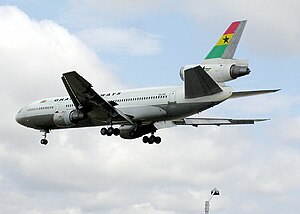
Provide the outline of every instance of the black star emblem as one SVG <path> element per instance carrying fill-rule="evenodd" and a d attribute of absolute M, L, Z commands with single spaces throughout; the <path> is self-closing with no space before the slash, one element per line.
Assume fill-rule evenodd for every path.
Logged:
<path fill-rule="evenodd" d="M 223 44 L 228 43 L 229 43 L 229 39 L 231 38 L 227 37 L 227 34 L 223 39 Z"/>

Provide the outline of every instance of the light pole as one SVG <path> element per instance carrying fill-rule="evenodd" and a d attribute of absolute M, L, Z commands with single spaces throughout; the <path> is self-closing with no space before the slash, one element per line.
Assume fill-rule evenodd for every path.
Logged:
<path fill-rule="evenodd" d="M 220 193 L 218 189 L 214 188 L 215 189 L 211 190 L 211 196 L 209 200 L 207 201 L 205 201 L 205 214 L 209 214 L 209 204 L 214 195 L 220 195 Z"/>

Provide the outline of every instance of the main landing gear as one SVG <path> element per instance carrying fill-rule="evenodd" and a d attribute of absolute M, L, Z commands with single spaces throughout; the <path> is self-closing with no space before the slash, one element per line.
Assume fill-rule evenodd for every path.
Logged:
<path fill-rule="evenodd" d="M 117 136 L 120 134 L 120 130 L 117 128 L 110 127 L 108 128 L 102 128 L 100 131 L 101 135 L 105 135 L 110 136 L 114 135 Z"/>
<path fill-rule="evenodd" d="M 50 131 L 48 130 L 43 130 L 44 133 L 43 136 L 45 138 L 41 139 L 40 143 L 43 145 L 47 145 L 48 144 L 48 140 L 46 138 L 48 133 L 50 133 Z"/>
<path fill-rule="evenodd" d="M 146 136 L 143 137 L 143 142 L 145 143 L 154 144 L 152 143 L 160 144 L 161 142 L 161 138 L 157 136 L 158 137 L 154 136 L 154 133 L 152 133 L 150 137 Z"/>
<path fill-rule="evenodd" d="M 111 136 L 114 135 L 116 136 L 120 135 L 120 129 L 116 128 L 113 128 L 112 126 L 108 128 L 101 128 L 100 130 L 100 134 L 103 135 Z M 154 136 L 154 132 L 152 132 L 150 137 L 144 135 L 142 139 L 144 143 L 152 144 L 157 143 L 155 144 L 160 144 L 161 142 L 161 138 L 157 136 Z M 131 131 L 128 135 L 129 135 L 129 138 L 125 137 L 125 139 L 134 139 L 140 137 L 142 134 L 140 136 L 138 132 L 137 136 L 134 132 L 135 131 Z M 120 136 L 123 138 L 124 138 L 124 136 Z M 148 131 L 147 133 L 149 133 Z"/>

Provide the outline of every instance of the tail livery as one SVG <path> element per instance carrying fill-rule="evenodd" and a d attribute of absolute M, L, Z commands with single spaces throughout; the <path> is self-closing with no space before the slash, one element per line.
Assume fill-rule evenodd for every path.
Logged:
<path fill-rule="evenodd" d="M 217 58 L 228 59 L 232 59 L 240 39 L 247 21 L 245 20 L 243 21 L 238 21 L 231 23 L 231 24 L 221 37 L 213 48 L 206 57 L 205 59 L 213 59 Z"/>

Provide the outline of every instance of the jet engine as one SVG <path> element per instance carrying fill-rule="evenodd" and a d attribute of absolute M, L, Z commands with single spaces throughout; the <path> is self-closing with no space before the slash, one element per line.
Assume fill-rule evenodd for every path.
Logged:
<path fill-rule="evenodd" d="M 74 125 L 81 120 L 85 118 L 85 114 L 80 111 L 76 110 L 66 110 L 68 111 L 56 112 L 53 116 L 53 121 L 56 126 L 61 127 L 70 127 Z"/>
<path fill-rule="evenodd" d="M 182 80 L 184 80 L 184 72 L 189 69 L 200 65 L 216 82 L 225 82 L 236 79 L 236 78 L 247 75 L 251 72 L 249 68 L 248 67 L 248 62 L 245 60 L 241 60 L 221 59 L 213 59 L 209 60 L 205 60 L 203 64 L 201 66 L 200 64 L 196 65 L 187 65 L 181 68 L 179 73 Z"/>
<path fill-rule="evenodd" d="M 197 64 L 193 65 L 187 65 L 183 67 L 182 66 L 179 72 L 179 75 L 182 80 L 184 81 L 184 74 L 185 70 L 187 70 L 191 68 L 193 68 L 200 65 L 200 64 L 195 65 Z"/>
<path fill-rule="evenodd" d="M 205 64 L 204 69 L 215 81 L 220 82 L 225 82 L 236 79 L 239 77 L 241 77 L 247 75 L 251 72 L 247 65 L 243 65 L 235 64 L 231 63 L 233 64 L 220 64 L 206 65 Z"/>
<path fill-rule="evenodd" d="M 138 138 L 149 133 L 154 132 L 157 130 L 153 124 L 149 124 L 151 125 L 142 125 L 135 127 L 137 126 L 131 125 L 122 125 L 120 128 L 120 137 L 124 139 L 133 139 Z"/>

